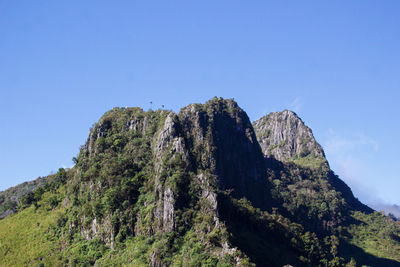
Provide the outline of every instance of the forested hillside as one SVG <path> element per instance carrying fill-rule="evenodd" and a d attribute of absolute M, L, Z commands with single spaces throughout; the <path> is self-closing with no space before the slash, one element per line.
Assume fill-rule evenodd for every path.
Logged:
<path fill-rule="evenodd" d="M 293 112 L 287 111 L 269 114 L 252 124 L 244 111 L 231 99 L 214 98 L 204 104 L 190 104 L 177 113 L 167 110 L 153 110 L 145 111 L 140 108 L 115 108 L 105 113 L 91 130 L 86 143 L 82 146 L 74 167 L 68 170 L 60 169 L 57 174 L 48 177 L 20 199 L 17 212 L 0 221 L 0 266 L 87 266 L 91 265 L 104 266 L 281 266 L 288 264 L 295 266 L 400 266 L 400 224 L 391 218 L 376 212 L 356 199 L 347 185 L 331 170 L 321 147 L 314 138 L 310 129 Z"/>

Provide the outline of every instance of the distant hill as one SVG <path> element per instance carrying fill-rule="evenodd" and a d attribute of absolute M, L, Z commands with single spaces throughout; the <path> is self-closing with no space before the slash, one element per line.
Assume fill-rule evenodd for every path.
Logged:
<path fill-rule="evenodd" d="M 25 182 L 16 186 L 0 192 L 0 219 L 2 219 L 14 212 L 15 212 L 18 206 L 20 198 L 24 195 L 35 190 L 37 188 L 44 185 L 47 181 L 46 178 L 40 177 L 33 181 Z"/>

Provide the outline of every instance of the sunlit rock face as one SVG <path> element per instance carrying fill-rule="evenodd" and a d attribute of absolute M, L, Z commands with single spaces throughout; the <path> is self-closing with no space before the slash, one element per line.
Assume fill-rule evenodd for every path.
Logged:
<path fill-rule="evenodd" d="M 274 112 L 269 114 L 254 122 L 253 126 L 264 155 L 267 157 L 271 157 L 284 162 L 293 161 L 300 164 L 299 160 L 306 159 L 314 161 L 318 161 L 322 164 L 328 166 L 323 149 L 316 141 L 310 128 L 306 126 L 302 120 L 293 112 L 288 110 L 285 110 L 281 112 Z"/>

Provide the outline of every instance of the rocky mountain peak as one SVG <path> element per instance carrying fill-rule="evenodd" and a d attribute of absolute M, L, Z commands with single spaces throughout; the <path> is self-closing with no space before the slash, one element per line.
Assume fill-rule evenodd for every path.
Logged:
<path fill-rule="evenodd" d="M 314 137 L 311 129 L 305 125 L 303 121 L 299 118 L 295 112 L 289 110 L 285 110 L 281 112 L 273 112 L 254 122 L 253 125 L 254 129 L 263 152 L 266 157 L 272 157 L 280 161 L 288 162 L 290 161 L 309 167 L 314 167 L 319 166 L 322 164 L 328 166 L 323 149 L 317 142 Z"/>
<path fill-rule="evenodd" d="M 311 131 L 293 111 L 274 112 L 253 123 L 233 99 L 224 99 L 215 97 L 203 104 L 191 104 L 181 109 L 179 113 L 168 110 L 144 110 L 140 108 L 115 108 L 107 112 L 93 125 L 86 143 L 82 146 L 74 167 L 46 177 L 46 184 L 20 198 L 17 214 L 0 221 L 0 240 L 7 246 L 0 246 L 0 266 L 49 265 L 105 266 L 126 265 L 159 267 L 173 266 L 342 266 L 356 258 L 358 265 L 397 266 L 395 261 L 390 260 L 398 255 L 400 236 L 393 219 L 376 214 L 353 196 L 351 189 L 330 170 L 321 147 L 315 140 Z M 371 258 L 353 243 L 361 238 L 361 244 L 371 244 L 380 238 L 383 244 L 392 244 L 385 259 Z M 15 192 L 0 194 L 0 212 L 9 210 Z M 377 224 L 381 229 L 378 236 L 365 236 L 365 226 L 375 233 Z M 34 255 L 21 260 L 21 251 L 26 255 Z M 39 254 L 29 249 L 37 247 L 41 249 Z M 338 251 L 339 241 L 340 247 L 352 253 Z M 382 247 L 377 243 L 376 251 Z"/>
<path fill-rule="evenodd" d="M 217 176 L 219 184 L 224 188 L 230 188 L 240 195 L 250 190 L 248 187 L 251 181 L 262 180 L 263 170 L 263 155 L 258 143 L 251 123 L 247 115 L 238 105 L 233 99 L 224 99 L 215 97 L 204 104 L 192 104 L 184 108 L 180 111 L 179 116 L 182 126 L 183 131 L 189 143 L 193 146 L 193 150 L 199 152 L 194 154 L 197 168 L 204 170 L 211 170 L 212 173 Z"/>

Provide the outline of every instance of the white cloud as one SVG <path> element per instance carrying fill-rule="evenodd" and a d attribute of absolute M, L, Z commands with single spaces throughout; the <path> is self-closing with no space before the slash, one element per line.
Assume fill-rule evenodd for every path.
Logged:
<path fill-rule="evenodd" d="M 364 202 L 368 202 L 371 203 L 380 201 L 376 189 L 371 185 L 369 185 L 368 181 L 371 177 L 369 170 L 370 167 L 364 157 L 365 153 L 374 153 L 378 151 L 379 147 L 378 143 L 372 138 L 362 132 L 355 134 L 353 133 L 349 136 L 345 137 L 336 133 L 334 130 L 330 129 L 328 133 L 328 138 L 324 145 L 325 152 L 329 160 L 333 170 L 338 173 L 340 177 L 350 186 L 354 194 Z"/>
<path fill-rule="evenodd" d="M 383 211 L 387 214 L 391 213 L 396 216 L 396 217 L 400 219 L 400 206 L 396 205 L 389 204 L 380 202 L 375 202 L 377 203 L 371 203 L 370 206 L 376 210 L 379 211 Z"/>
<path fill-rule="evenodd" d="M 297 113 L 299 113 L 302 109 L 303 105 L 303 101 L 301 97 L 297 97 L 289 104 L 288 109 L 289 109 Z"/>
<path fill-rule="evenodd" d="M 348 155 L 344 155 L 332 158 L 331 163 L 333 163 L 332 166 L 342 179 L 349 185 L 353 192 L 356 197 L 361 199 L 362 202 L 372 203 L 381 201 L 378 196 L 378 193 L 375 188 L 370 185 L 366 182 L 366 171 L 368 168 L 366 164 L 360 159 L 350 154 L 346 154 Z"/>
<path fill-rule="evenodd" d="M 379 150 L 379 146 L 377 142 L 372 138 L 366 135 L 362 132 L 357 134 L 350 138 L 344 137 L 339 135 L 334 131 L 330 128 L 329 133 L 330 137 L 329 137 L 327 142 L 325 142 L 324 147 L 327 153 L 337 154 L 338 153 L 349 153 L 356 149 L 363 147 L 369 147 L 375 152 Z"/>

